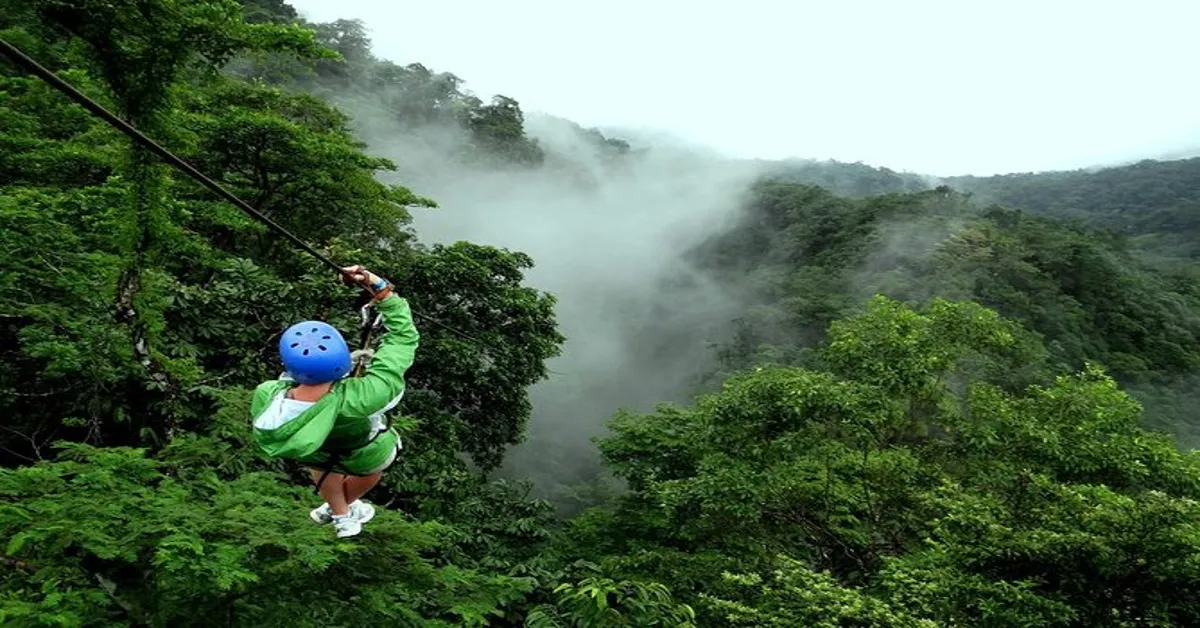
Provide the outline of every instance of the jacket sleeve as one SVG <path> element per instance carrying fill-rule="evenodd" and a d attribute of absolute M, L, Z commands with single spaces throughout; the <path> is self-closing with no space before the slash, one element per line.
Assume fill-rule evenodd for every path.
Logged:
<path fill-rule="evenodd" d="M 339 383 L 344 391 L 342 413 L 353 416 L 367 416 L 378 413 L 405 391 L 404 375 L 413 364 L 419 343 L 419 334 L 414 324 L 411 309 L 406 299 L 392 294 L 375 305 L 382 317 L 388 331 L 381 337 L 380 344 L 363 376 L 346 378 Z"/>

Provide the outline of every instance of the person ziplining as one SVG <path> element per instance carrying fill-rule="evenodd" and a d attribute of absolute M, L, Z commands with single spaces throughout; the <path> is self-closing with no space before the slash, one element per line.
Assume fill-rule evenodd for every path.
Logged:
<path fill-rule="evenodd" d="M 380 481 L 383 472 L 393 464 L 402 446 L 398 433 L 386 425 L 383 416 L 400 402 L 405 390 L 405 373 L 413 364 L 420 339 L 407 300 L 395 294 L 393 285 L 360 266 L 346 268 L 344 277 L 369 291 L 387 329 L 362 376 L 352 377 L 353 355 L 339 331 L 323 321 L 305 321 L 289 327 L 279 338 L 279 355 L 286 372 L 278 379 L 263 382 L 255 390 L 251 407 L 255 443 L 267 456 L 295 460 L 309 468 L 309 474 L 325 502 L 309 514 L 319 524 L 333 523 L 338 538 L 356 535 L 374 515 L 374 507 L 360 499 Z"/>
<path fill-rule="evenodd" d="M 34 75 L 168 163 L 336 272 L 349 284 L 363 286 L 388 330 L 361 377 L 351 371 L 355 358 L 341 334 L 333 327 L 321 321 L 307 321 L 288 327 L 279 340 L 279 356 L 286 372 L 279 378 L 258 384 L 251 405 L 254 441 L 269 457 L 296 460 L 307 466 L 324 503 L 309 514 L 319 524 L 332 523 L 338 537 L 355 536 L 374 515 L 374 508 L 361 498 L 379 482 L 383 472 L 393 464 L 402 446 L 398 434 L 383 417 L 399 403 L 405 391 L 405 373 L 413 364 L 420 337 L 414 323 L 414 316 L 474 343 L 483 344 L 478 338 L 411 309 L 407 300 L 395 294 L 393 285 L 360 266 L 342 267 L 195 168 L 1 38 L 0 54 Z M 363 352 L 369 351 L 370 324 L 364 338 Z"/>

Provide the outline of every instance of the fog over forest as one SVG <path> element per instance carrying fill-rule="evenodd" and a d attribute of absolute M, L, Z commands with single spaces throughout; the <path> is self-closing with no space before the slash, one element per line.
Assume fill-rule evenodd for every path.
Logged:
<path fill-rule="evenodd" d="M 0 0 L 0 85 L 0 496 L 0 623 L 7 627 L 252 626 L 259 628 L 396 625 L 525 628 L 856 626 L 875 628 L 1200 626 L 1200 163 L 1190 71 L 1196 7 L 994 5 L 738 5 L 719 12 L 616 1 L 582 16 L 538 0 L 476 6 L 309 0 Z M 215 195 L 188 170 L 162 163 L 20 55 L 26 55 L 235 194 L 255 211 Z M 364 341 L 359 315 L 373 288 L 345 286 L 330 265 L 362 263 L 397 289 L 375 294 L 387 328 Z M 364 375 L 343 371 L 363 341 L 377 350 Z"/>

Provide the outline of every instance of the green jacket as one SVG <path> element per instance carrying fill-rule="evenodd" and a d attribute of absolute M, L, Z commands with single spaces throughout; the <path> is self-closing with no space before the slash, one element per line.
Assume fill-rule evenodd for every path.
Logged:
<path fill-rule="evenodd" d="M 270 380 L 258 385 L 252 397 L 251 414 L 256 418 L 252 436 L 257 446 L 268 456 L 295 460 L 307 465 L 322 467 L 329 461 L 331 452 L 342 455 L 333 470 L 355 476 L 368 474 L 384 464 L 399 443 L 399 435 L 392 428 L 373 438 L 382 428 L 382 414 L 398 403 L 405 390 L 404 374 L 412 366 L 420 336 L 414 325 L 410 306 L 406 300 L 394 294 L 375 304 L 387 328 L 369 365 L 362 377 L 347 377 L 334 383 L 330 391 L 310 407 L 293 417 L 286 417 L 281 424 L 271 421 L 263 412 L 274 409 L 281 394 L 296 385 L 291 379 Z"/>

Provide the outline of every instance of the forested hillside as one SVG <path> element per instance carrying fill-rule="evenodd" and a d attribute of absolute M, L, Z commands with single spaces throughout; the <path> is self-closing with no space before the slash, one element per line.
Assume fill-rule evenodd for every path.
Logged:
<path fill-rule="evenodd" d="M 0 362 L 0 625 L 75 626 L 1182 626 L 1199 624 L 1200 489 L 1195 374 L 1200 361 L 1200 275 L 1189 240 L 1197 161 L 1146 163 L 1094 173 L 1056 173 L 942 181 L 852 163 L 745 164 L 676 154 L 559 120 L 531 124 L 515 98 L 474 96 L 454 74 L 375 58 L 361 23 L 307 24 L 282 0 L 0 0 L 0 35 L 335 260 L 361 264 L 392 280 L 418 313 L 421 344 L 394 422 L 406 442 L 402 457 L 368 497 L 380 511 L 359 536 L 340 540 L 306 516 L 318 501 L 296 465 L 266 458 L 251 444 L 250 391 L 278 375 L 277 336 L 292 322 L 319 317 L 357 339 L 359 296 L 318 263 L 17 67 L 0 63 Z M 545 250 L 575 263 L 559 284 L 530 253 L 488 242 L 432 241 L 416 226 L 425 213 L 456 211 L 466 197 L 452 186 L 479 185 L 496 204 L 472 233 L 491 233 L 524 214 L 526 225 L 561 223 L 604 243 L 629 241 L 596 271 L 579 243 Z M 495 477 L 538 413 L 571 430 L 573 444 L 536 434 L 540 472 L 573 496 L 567 509 L 531 497 L 529 484 Z M 587 357 L 548 395 L 553 363 L 573 341 Z M 604 436 L 588 444 L 595 413 L 609 419 Z M 674 402 L 643 410 L 619 408 L 650 398 Z M 605 310 L 590 294 L 626 296 Z"/>
<path fill-rule="evenodd" d="M 1103 364 L 1112 376 L 1135 389 L 1156 410 L 1147 417 L 1152 425 L 1176 431 L 1189 447 L 1198 443 L 1194 426 L 1200 418 L 1193 410 L 1181 415 L 1192 396 L 1192 377 L 1200 363 L 1200 294 L 1196 264 L 1161 268 L 1131 250 L 1127 239 L 1120 235 L 996 205 L 981 206 L 949 188 L 855 199 L 840 197 L 822 188 L 769 180 L 756 186 L 742 226 L 713 239 L 695 252 L 699 261 L 721 274 L 726 282 L 747 286 L 755 304 L 739 322 L 739 337 L 722 349 L 727 368 L 735 371 L 763 362 L 796 363 L 832 321 L 859 310 L 864 299 L 875 293 L 919 303 L 937 297 L 972 301 L 992 309 L 1038 333 L 1049 353 L 1044 373 L 1077 371 L 1090 360 Z"/>
<path fill-rule="evenodd" d="M 1091 225 L 1108 228 L 1133 236 L 1135 244 L 1154 257 L 1179 256 L 1196 260 L 1200 253 L 1200 157 L 1168 161 L 1144 161 L 1126 166 L 1102 169 L 1094 172 L 1082 171 L 1054 173 L 1018 174 L 988 177 L 959 177 L 947 179 L 945 184 L 973 193 L 981 202 L 998 203 L 1049 216 L 1077 219 Z"/>

